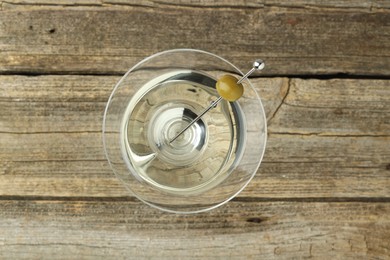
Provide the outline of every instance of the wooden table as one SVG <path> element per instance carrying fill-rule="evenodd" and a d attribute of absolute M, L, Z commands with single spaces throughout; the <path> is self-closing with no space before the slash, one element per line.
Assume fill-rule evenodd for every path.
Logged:
<path fill-rule="evenodd" d="M 56 1 L 8 0 L 0 3 L 0 259 L 72 259 L 174 258 L 269 259 L 273 258 L 362 259 L 390 259 L 390 2 L 383 0 L 330 1 L 310 0 L 291 1 L 285 0 L 198 0 L 140 0 L 134 1 L 116 0 L 65 0 Z M 254 58 L 264 58 L 267 68 L 253 78 L 266 108 L 269 135 L 265 157 L 255 178 L 241 194 L 228 204 L 208 213 L 189 215 L 173 215 L 150 208 L 131 196 L 113 174 L 103 153 L 101 138 L 101 124 L 105 104 L 115 84 L 127 69 L 146 56 L 163 50 L 183 47 L 203 49 L 225 57 L 243 70 L 248 69 Z"/>

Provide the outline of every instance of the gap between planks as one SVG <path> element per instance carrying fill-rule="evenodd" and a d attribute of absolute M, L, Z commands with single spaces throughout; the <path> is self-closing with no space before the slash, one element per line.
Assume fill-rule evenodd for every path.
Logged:
<path fill-rule="evenodd" d="M 374 75 L 355 74 L 339 73 L 324 73 L 322 74 L 274 74 L 261 75 L 261 74 L 248 77 L 249 80 L 253 79 L 253 80 L 265 78 L 287 78 L 291 80 L 296 79 L 305 79 L 309 80 L 314 79 L 321 80 L 344 79 L 348 80 L 349 79 L 374 80 L 390 80 L 390 75 L 384 75 L 380 74 Z M 126 72 L 97 72 L 95 73 L 79 71 L 49 71 L 45 72 L 39 71 L 14 71 L 0 71 L 0 76 L 22 76 L 29 77 L 52 76 L 87 76 L 101 77 L 120 76 L 124 76 Z M 231 71 L 223 71 L 229 73 L 234 73 Z"/>
<path fill-rule="evenodd" d="M 390 197 L 323 197 L 298 197 L 294 198 L 288 197 L 261 198 L 249 197 L 240 197 L 238 196 L 231 200 L 233 202 L 285 202 L 318 203 L 335 203 L 342 202 L 347 203 L 351 202 L 370 203 L 390 203 Z M 136 198 L 132 196 L 103 197 L 85 196 L 30 196 L 8 195 L 0 196 L 0 201 L 10 200 L 17 201 L 85 201 L 108 202 L 137 202 L 141 203 L 141 201 Z"/>

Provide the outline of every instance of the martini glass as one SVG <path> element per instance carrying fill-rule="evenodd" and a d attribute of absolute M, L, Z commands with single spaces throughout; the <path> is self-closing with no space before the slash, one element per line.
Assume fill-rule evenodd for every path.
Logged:
<path fill-rule="evenodd" d="M 254 88 L 248 79 L 243 79 L 244 93 L 238 101 L 230 102 L 223 100 L 194 123 L 179 136 L 178 134 L 219 97 L 216 87 L 216 83 L 219 77 L 229 74 L 239 78 L 244 74 L 230 62 L 214 54 L 199 50 L 189 49 L 176 49 L 158 53 L 143 60 L 130 69 L 116 85 L 109 99 L 105 110 L 103 122 L 103 140 L 105 153 L 112 169 L 128 190 L 140 200 L 158 209 L 178 213 L 193 213 L 206 211 L 217 207 L 229 201 L 242 191 L 255 175 L 263 156 L 266 142 L 266 122 L 264 110 L 260 99 Z"/>

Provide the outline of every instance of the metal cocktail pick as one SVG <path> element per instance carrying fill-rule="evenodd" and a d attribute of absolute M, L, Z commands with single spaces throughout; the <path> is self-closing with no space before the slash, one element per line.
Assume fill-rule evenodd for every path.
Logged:
<path fill-rule="evenodd" d="M 169 143 L 171 143 L 174 141 L 196 122 L 205 114 L 209 111 L 217 106 L 219 102 L 224 98 L 220 96 L 219 98 L 214 101 L 203 111 L 184 128 L 172 139 L 171 139 Z M 256 70 L 262 70 L 265 66 L 264 62 L 259 59 L 254 61 L 253 66 L 243 77 L 238 80 L 236 84 L 240 84 Z"/>

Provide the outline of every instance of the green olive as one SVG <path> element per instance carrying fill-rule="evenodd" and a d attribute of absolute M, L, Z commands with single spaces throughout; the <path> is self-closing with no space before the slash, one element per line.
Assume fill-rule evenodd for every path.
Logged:
<path fill-rule="evenodd" d="M 231 102 L 235 101 L 241 97 L 243 95 L 244 89 L 242 84 L 237 84 L 237 80 L 234 76 L 230 75 L 224 75 L 217 81 L 216 86 L 217 91 L 222 98 L 226 100 Z"/>

